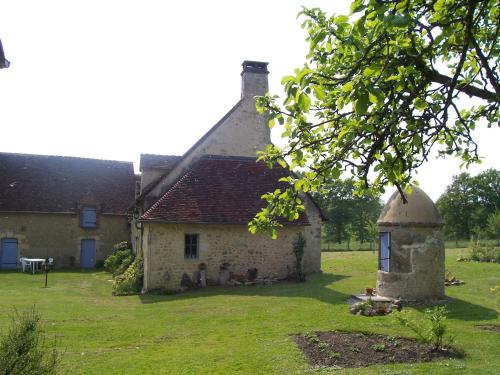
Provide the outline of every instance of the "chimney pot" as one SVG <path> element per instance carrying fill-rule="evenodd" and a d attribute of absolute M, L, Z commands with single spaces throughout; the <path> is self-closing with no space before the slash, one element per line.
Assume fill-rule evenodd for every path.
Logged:
<path fill-rule="evenodd" d="M 242 76 L 244 72 L 262 73 L 267 74 L 269 73 L 267 69 L 267 67 L 268 63 L 266 62 L 252 61 L 246 60 L 242 63 L 243 69 Z"/>
<path fill-rule="evenodd" d="M 242 64 L 243 69 L 241 74 L 242 78 L 242 98 L 252 99 L 256 96 L 262 96 L 268 92 L 268 80 L 267 76 L 269 72 L 268 73 L 267 67 L 268 63 L 264 62 L 245 60 Z"/>

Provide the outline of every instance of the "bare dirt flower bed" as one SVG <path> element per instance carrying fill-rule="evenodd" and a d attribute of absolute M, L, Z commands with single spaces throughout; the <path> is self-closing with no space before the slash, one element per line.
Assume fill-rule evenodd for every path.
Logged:
<path fill-rule="evenodd" d="M 294 338 L 299 347 L 306 356 L 311 365 L 316 366 L 363 367 L 376 364 L 405 363 L 425 362 L 456 357 L 460 356 L 452 350 L 434 350 L 431 345 L 421 343 L 413 339 L 387 336 L 375 334 L 340 332 L 317 332 L 295 335 Z"/>

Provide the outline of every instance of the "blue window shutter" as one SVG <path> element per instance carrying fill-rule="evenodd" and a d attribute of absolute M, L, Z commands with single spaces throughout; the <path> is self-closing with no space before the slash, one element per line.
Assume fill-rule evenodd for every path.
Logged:
<path fill-rule="evenodd" d="M 379 267 L 380 270 L 386 272 L 390 272 L 391 245 L 390 234 L 389 232 L 380 232 L 379 234 L 380 238 L 380 242 Z"/>
<path fill-rule="evenodd" d="M 87 228 L 95 228 L 97 225 L 97 220 L 96 209 L 92 207 L 84 207 L 82 210 L 82 227 Z"/>

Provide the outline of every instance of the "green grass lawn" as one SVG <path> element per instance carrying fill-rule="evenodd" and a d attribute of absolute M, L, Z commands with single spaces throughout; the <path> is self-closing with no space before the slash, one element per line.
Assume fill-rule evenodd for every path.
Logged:
<path fill-rule="evenodd" d="M 456 261 L 457 255 L 465 250 L 447 250 L 447 268 L 467 283 L 461 287 L 447 287 L 447 295 L 453 299 L 447 306 L 450 311 L 449 326 L 458 346 L 466 349 L 467 357 L 461 360 L 450 360 L 425 364 L 377 366 L 362 369 L 340 370 L 312 370 L 290 337 L 295 333 L 320 330 L 345 330 L 366 331 L 394 335 L 413 336 L 409 330 L 400 326 L 393 316 L 367 318 L 350 315 L 345 302 L 349 295 L 375 285 L 377 257 L 370 252 L 323 253 L 323 273 L 311 276 L 304 284 L 285 283 L 261 287 L 213 288 L 176 295 L 158 295 L 111 297 L 111 276 L 105 272 L 54 272 L 49 275 L 49 288 L 43 289 L 44 276 L 7 272 L 0 273 L 0 331 L 8 326 L 14 307 L 20 310 L 30 308 L 34 303 L 42 316 L 45 329 L 49 336 L 56 336 L 63 351 L 61 369 L 64 374 L 287 374 L 306 373 L 384 374 L 498 374 L 500 367 L 500 333 L 478 330 L 475 324 L 499 324 L 500 297 L 489 290 L 500 283 L 500 264 L 485 264 Z M 413 316 L 421 316 L 424 308 L 406 308 Z"/>

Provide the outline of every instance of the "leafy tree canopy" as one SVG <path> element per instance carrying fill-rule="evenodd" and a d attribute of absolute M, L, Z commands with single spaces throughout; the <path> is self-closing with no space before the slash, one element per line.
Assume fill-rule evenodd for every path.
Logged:
<path fill-rule="evenodd" d="M 497 246 L 500 246 L 500 209 L 489 215 L 487 221 L 487 228 L 490 233 L 495 236 L 497 244 Z"/>
<path fill-rule="evenodd" d="M 499 40 L 500 0 L 353 0 L 349 16 L 328 16 L 320 9 L 304 9 L 301 13 L 305 18 L 303 25 L 308 34 L 309 50 L 304 67 L 282 80 L 286 96 L 280 105 L 276 96 L 268 95 L 257 100 L 258 109 L 268 112 L 271 127 L 278 123 L 284 128 L 282 136 L 288 140 L 284 148 L 270 145 L 260 157 L 271 165 L 277 163 L 305 171 L 300 178 L 290 178 L 288 191 L 273 192 L 265 197 L 269 204 L 249 226 L 252 231 L 277 227 L 276 217 L 283 215 L 293 220 L 302 208 L 298 193 L 319 189 L 325 182 L 337 179 L 346 171 L 354 178 L 357 194 L 363 194 L 370 190 L 383 192 L 386 185 L 395 185 L 404 199 L 404 191 L 414 180 L 415 172 L 428 158 L 432 149 L 443 155 L 459 156 L 465 165 L 479 161 L 476 144 L 470 133 L 482 119 L 489 127 L 499 125 L 500 86 L 499 79 Z"/>
<path fill-rule="evenodd" d="M 476 228 L 485 229 L 489 226 L 488 222 L 488 218 L 500 209 L 500 170 L 490 169 L 475 176 L 471 176 L 467 173 L 462 173 L 454 177 L 451 183 L 437 201 L 437 205 L 446 223 L 445 230 L 448 236 L 457 239 L 469 239 Z"/>
<path fill-rule="evenodd" d="M 353 179 L 350 178 L 345 180 L 335 180 L 319 192 L 314 193 L 314 197 L 320 206 L 324 215 L 328 220 L 323 227 L 324 233 L 324 237 L 327 241 L 340 243 L 346 239 L 349 234 L 347 231 L 350 226 L 354 235 L 361 243 L 372 241 L 372 236 L 368 229 L 369 224 L 376 221 L 380 213 L 382 206 L 379 195 L 377 194 L 360 197 L 354 195 L 355 188 Z"/>

